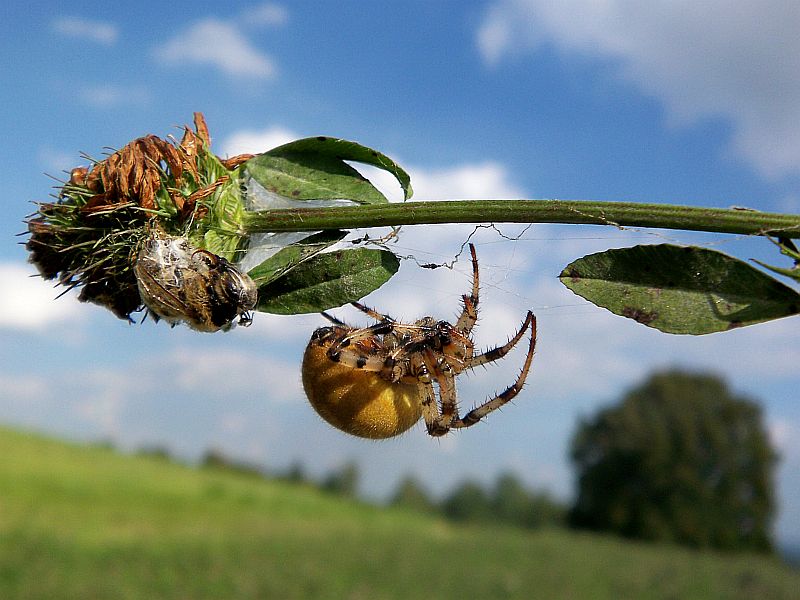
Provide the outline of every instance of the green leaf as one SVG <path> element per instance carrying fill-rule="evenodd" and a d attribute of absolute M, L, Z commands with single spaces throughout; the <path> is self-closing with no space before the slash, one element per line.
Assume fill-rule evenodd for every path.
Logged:
<path fill-rule="evenodd" d="M 767 269 L 778 274 L 791 278 L 797 281 L 800 281 L 800 271 L 797 267 L 790 269 L 783 268 L 770 265 L 755 259 L 753 259 L 754 262 Z"/>
<path fill-rule="evenodd" d="M 790 238 L 779 238 L 777 242 L 771 239 L 780 249 L 781 253 L 793 259 L 795 263 L 793 267 L 789 269 L 770 265 L 754 259 L 753 261 L 765 268 L 782 275 L 786 276 L 800 282 L 800 268 L 797 266 L 800 261 L 800 253 Z"/>
<path fill-rule="evenodd" d="M 395 176 L 402 188 L 406 199 L 412 195 L 409 175 L 396 163 L 381 153 L 354 142 L 321 136 L 298 140 L 278 147 L 250 159 L 244 164 L 245 171 L 266 189 L 277 194 L 297 200 L 312 200 L 344 199 L 364 204 L 380 204 L 389 202 L 384 195 L 354 168 L 344 161 L 350 161 L 368 164 L 385 170 Z"/>
<path fill-rule="evenodd" d="M 571 263 L 560 274 L 559 279 L 575 293 L 612 312 L 668 333 L 698 335 L 731 329 L 800 313 L 800 294 L 745 262 L 716 251 L 697 247 L 685 247 L 663 244 L 612 250 L 586 256 Z"/>
<path fill-rule="evenodd" d="M 362 248 L 319 254 L 298 265 L 281 278 L 259 288 L 259 300 L 256 310 L 277 314 L 293 314 L 318 312 L 343 305 L 349 302 L 358 300 L 378 288 L 395 274 L 399 267 L 399 259 L 389 251 Z"/>
<path fill-rule="evenodd" d="M 266 260 L 250 270 L 248 274 L 259 287 L 265 286 L 288 272 L 293 268 L 344 238 L 348 233 L 340 230 L 326 230 L 285 247 Z"/>
<path fill-rule="evenodd" d="M 223 257 L 232 262 L 236 260 L 237 255 L 245 239 L 242 229 L 244 206 L 239 180 L 237 176 L 231 175 L 229 181 L 217 188 L 209 201 L 204 201 L 203 205 L 207 207 L 208 213 L 204 218 L 196 221 L 193 239 L 202 236 L 199 240 L 192 239 L 197 246 Z"/>

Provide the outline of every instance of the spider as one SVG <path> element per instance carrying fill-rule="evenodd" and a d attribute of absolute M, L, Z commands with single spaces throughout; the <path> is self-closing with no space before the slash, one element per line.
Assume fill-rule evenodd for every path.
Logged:
<path fill-rule="evenodd" d="M 315 330 L 305 352 L 302 370 L 303 386 L 312 406 L 331 425 L 356 436 L 375 439 L 393 437 L 407 430 L 422 417 L 431 436 L 443 436 L 453 429 L 470 427 L 514 398 L 521 391 L 530 368 L 536 343 L 536 318 L 530 310 L 520 328 L 508 342 L 482 353 L 475 353 L 471 332 L 477 321 L 479 278 L 477 257 L 474 246 L 470 244 L 473 275 L 471 293 L 463 296 L 463 308 L 454 325 L 428 316 L 407 325 L 356 302 L 351 305 L 375 319 L 376 323 L 365 328 L 354 328 L 326 313 L 322 313 L 333 325 Z M 455 379 L 461 372 L 502 359 L 522 338 L 529 327 L 531 332 L 529 346 L 524 364 L 515 382 L 503 391 L 463 415 L 459 416 Z"/>

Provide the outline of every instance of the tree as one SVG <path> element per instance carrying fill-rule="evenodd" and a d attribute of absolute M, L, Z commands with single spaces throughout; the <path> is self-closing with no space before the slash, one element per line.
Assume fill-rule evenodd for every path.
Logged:
<path fill-rule="evenodd" d="M 628 392 L 618 405 L 601 411 L 593 419 L 581 422 L 573 439 L 571 457 L 577 469 L 578 481 L 577 500 L 569 515 L 573 526 L 613 531 L 626 536 L 655 540 L 667 540 L 698 547 L 771 551 L 770 524 L 774 510 L 772 479 L 777 456 L 770 445 L 759 407 L 748 399 L 733 395 L 722 380 L 712 375 L 672 371 L 653 375 L 640 386 Z"/>
<path fill-rule="evenodd" d="M 499 521 L 517 525 L 526 525 L 532 508 L 531 503 L 531 495 L 516 475 L 507 472 L 499 475 L 495 482 L 491 500 L 492 514 Z"/>
<path fill-rule="evenodd" d="M 441 509 L 445 516 L 452 520 L 462 522 L 468 521 L 473 522 L 489 520 L 491 513 L 490 498 L 481 485 L 472 481 L 465 481 L 458 485 L 442 502 Z"/>
<path fill-rule="evenodd" d="M 537 528 L 547 525 L 561 525 L 564 521 L 565 507 L 545 492 L 534 492 L 526 488 L 517 476 L 512 473 L 508 472 L 499 475 L 495 482 L 491 498 L 492 519 L 513 525 L 529 528 Z"/>
<path fill-rule="evenodd" d="M 301 462 L 295 460 L 289 467 L 283 476 L 285 480 L 291 483 L 300 484 L 305 483 L 308 479 L 303 466 Z"/>
<path fill-rule="evenodd" d="M 323 490 L 342 496 L 353 497 L 357 495 L 359 479 L 359 471 L 356 462 L 348 462 L 339 470 L 328 475 L 323 481 L 321 486 Z"/>
<path fill-rule="evenodd" d="M 417 479 L 412 476 L 406 476 L 400 482 L 390 502 L 391 505 L 404 507 L 423 512 L 431 512 L 435 507 L 434 503 L 431 499 L 429 494 L 422 484 Z"/>

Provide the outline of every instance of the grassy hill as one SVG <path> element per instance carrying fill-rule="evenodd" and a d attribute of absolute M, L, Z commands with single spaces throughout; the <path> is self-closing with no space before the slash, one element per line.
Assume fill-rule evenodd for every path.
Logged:
<path fill-rule="evenodd" d="M 561 531 L 524 532 L 511 529 L 461 528 L 431 517 L 365 505 L 333 497 L 311 489 L 215 470 L 197 470 L 154 458 L 120 456 L 111 450 L 71 445 L 0 428 L 0 598 L 182 598 L 474 598 L 797 598 L 800 593 L 800 572 L 790 570 L 776 560 L 747 555 L 732 556 L 631 543 L 612 538 Z"/>

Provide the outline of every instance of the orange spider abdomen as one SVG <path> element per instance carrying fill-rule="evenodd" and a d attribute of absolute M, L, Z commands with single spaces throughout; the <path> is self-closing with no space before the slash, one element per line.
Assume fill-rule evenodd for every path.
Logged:
<path fill-rule="evenodd" d="M 347 433 L 364 438 L 381 439 L 396 436 L 406 431 L 421 418 L 422 405 L 421 388 L 419 384 L 393 383 L 381 378 L 376 372 L 353 368 L 333 361 L 327 356 L 327 344 L 321 344 L 313 338 L 305 350 L 302 368 L 303 387 L 311 404 L 321 417 L 333 426 Z"/>

